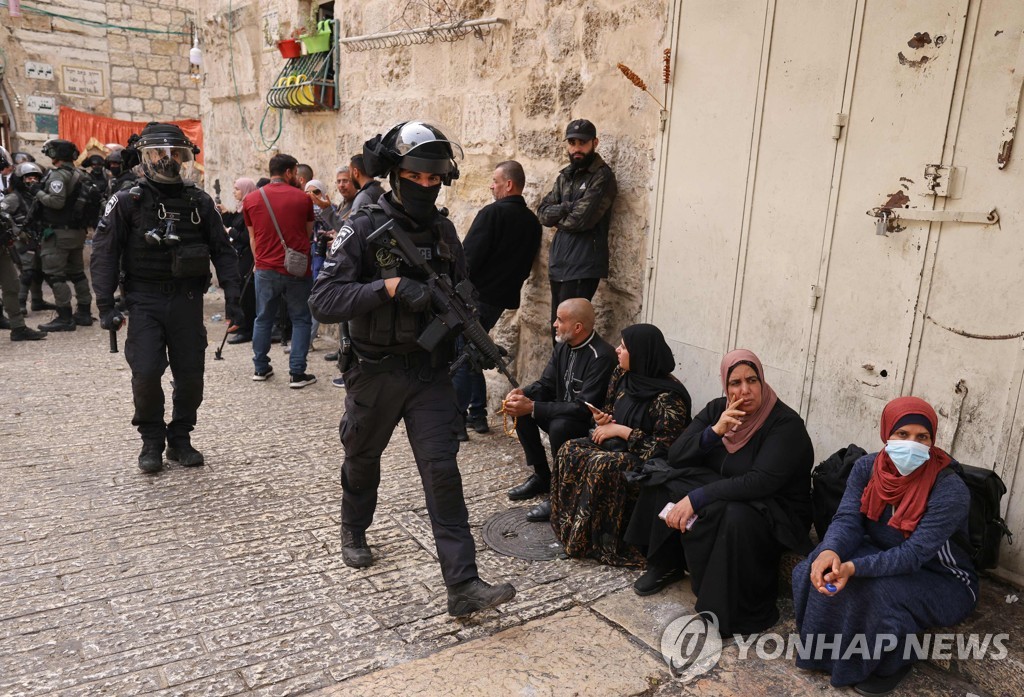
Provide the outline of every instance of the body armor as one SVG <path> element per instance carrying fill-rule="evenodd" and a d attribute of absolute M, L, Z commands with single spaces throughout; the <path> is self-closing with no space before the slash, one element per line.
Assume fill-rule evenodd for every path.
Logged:
<path fill-rule="evenodd" d="M 75 205 L 80 176 L 86 176 L 63 164 L 61 167 L 50 170 L 43 179 L 42 184 L 43 189 L 46 190 L 52 178 L 60 176 L 58 172 L 66 173 L 68 183 L 64 185 L 68 189 L 63 207 L 59 209 L 55 209 L 42 205 L 38 207 L 40 219 L 44 227 L 59 228 L 72 228 L 75 214 Z"/>
<path fill-rule="evenodd" d="M 414 312 L 399 302 L 388 302 L 371 312 L 348 321 L 349 333 L 354 345 L 359 352 L 373 356 L 410 353 L 421 350 L 416 341 L 433 319 L 433 314 L 429 312 Z M 451 275 L 454 266 L 450 249 L 442 240 L 440 223 L 445 219 L 438 217 L 437 222 L 427 228 L 419 228 L 408 232 L 409 237 L 427 258 L 430 265 L 438 275 Z M 368 281 L 399 276 L 410 278 L 423 282 L 427 280 L 419 270 L 407 265 L 397 256 L 380 246 L 371 246 L 369 251 L 375 258 L 375 274 Z M 366 214 L 370 219 L 375 230 L 390 219 L 378 205 L 361 208 L 355 215 Z"/>
<path fill-rule="evenodd" d="M 140 184 L 142 194 L 135 204 L 137 208 L 132 217 L 133 223 L 124 257 L 125 276 L 128 281 L 164 282 L 176 280 L 172 272 L 173 257 L 175 250 L 194 245 L 207 245 L 208 241 L 204 233 L 199 212 L 199 191 L 195 186 L 185 185 L 180 198 L 168 198 L 153 190 L 145 181 Z M 174 221 L 174 234 L 181 239 L 174 247 L 165 243 L 155 244 L 147 241 L 146 234 L 155 230 L 165 237 L 168 221 Z"/>

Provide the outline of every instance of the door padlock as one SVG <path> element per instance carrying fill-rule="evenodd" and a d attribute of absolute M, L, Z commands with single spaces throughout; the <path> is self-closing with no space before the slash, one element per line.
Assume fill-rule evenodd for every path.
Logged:
<path fill-rule="evenodd" d="M 892 214 L 888 209 L 882 209 L 877 212 L 876 235 L 887 236 L 887 232 L 888 222 Z"/>

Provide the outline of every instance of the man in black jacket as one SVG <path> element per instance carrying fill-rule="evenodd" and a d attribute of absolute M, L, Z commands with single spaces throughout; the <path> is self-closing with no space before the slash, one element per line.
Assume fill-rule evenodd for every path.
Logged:
<path fill-rule="evenodd" d="M 492 329 L 504 310 L 519 308 L 522 285 L 529 276 L 540 245 L 542 230 L 536 215 L 528 208 L 522 195 L 525 184 L 525 173 L 519 162 L 506 161 L 498 164 L 493 173 L 490 189 L 495 201 L 479 211 L 463 243 L 467 258 L 469 278 L 479 293 L 477 304 L 481 324 L 486 331 Z M 486 433 L 488 429 L 486 418 L 486 385 L 482 372 L 465 363 L 453 377 L 458 397 L 460 411 L 469 426 L 479 433 Z M 460 440 L 465 432 L 464 427 L 460 431 Z"/>
<path fill-rule="evenodd" d="M 517 432 L 524 451 L 526 463 L 535 470 L 526 482 L 509 490 L 509 500 L 522 500 L 550 492 L 551 472 L 539 433 L 540 428 L 548 433 L 553 457 L 566 440 L 586 436 L 592 419 L 587 402 L 599 409 L 603 407 L 611 374 L 617 362 L 615 350 L 594 331 L 594 308 L 588 299 L 576 298 L 564 301 L 557 307 L 555 323 L 556 344 L 553 354 L 540 379 L 524 388 L 511 390 L 506 397 L 505 409 L 510 415 L 518 417 Z M 549 520 L 551 502 L 545 501 L 527 512 L 527 519 L 533 522 Z"/>
<path fill-rule="evenodd" d="M 566 130 L 567 150 L 570 164 L 560 172 L 552 190 L 542 201 L 537 212 L 542 225 L 557 227 L 549 255 L 549 273 L 552 297 L 551 318 L 554 323 L 557 306 L 566 299 L 580 297 L 592 300 L 601 278 L 607 278 L 609 261 L 608 238 L 612 204 L 618 192 L 614 173 L 596 151 L 599 142 L 594 124 L 585 119 L 571 121 Z"/>

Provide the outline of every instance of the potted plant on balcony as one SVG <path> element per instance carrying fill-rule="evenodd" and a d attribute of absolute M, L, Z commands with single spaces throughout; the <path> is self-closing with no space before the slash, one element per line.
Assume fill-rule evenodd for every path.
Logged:
<path fill-rule="evenodd" d="M 307 19 L 304 33 L 298 38 L 305 47 L 307 54 L 321 53 L 330 50 L 332 27 L 332 21 L 327 19 L 318 21 L 317 7 L 314 3 Z"/>
<path fill-rule="evenodd" d="M 298 40 L 302 30 L 296 29 L 290 32 L 286 32 L 282 31 L 276 44 L 283 58 L 287 59 L 296 58 L 301 56 L 301 45 Z"/>

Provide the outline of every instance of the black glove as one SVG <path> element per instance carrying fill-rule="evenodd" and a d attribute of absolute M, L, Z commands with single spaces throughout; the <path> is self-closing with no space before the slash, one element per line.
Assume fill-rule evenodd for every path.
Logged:
<path fill-rule="evenodd" d="M 245 316 L 240 306 L 239 300 L 235 299 L 227 299 L 225 302 L 225 316 L 228 318 L 230 325 L 238 327 L 243 325 L 245 320 Z"/>
<path fill-rule="evenodd" d="M 100 325 L 103 330 L 118 330 L 125 320 L 124 315 L 113 307 L 106 310 L 101 310 Z"/>
<path fill-rule="evenodd" d="M 406 277 L 402 277 L 396 289 L 395 297 L 407 307 L 415 312 L 420 312 L 429 308 L 431 304 L 431 295 L 429 287 L 423 283 Z"/>

